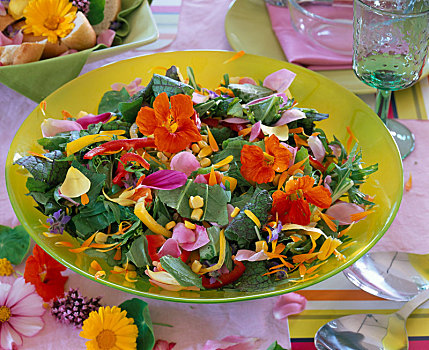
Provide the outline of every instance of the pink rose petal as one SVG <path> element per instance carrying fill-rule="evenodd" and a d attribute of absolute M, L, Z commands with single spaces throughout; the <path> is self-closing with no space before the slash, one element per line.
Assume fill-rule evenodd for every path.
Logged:
<path fill-rule="evenodd" d="M 170 238 L 166 240 L 166 241 L 162 246 L 158 252 L 158 256 L 160 257 L 168 255 L 170 255 L 176 258 L 180 257 L 181 253 L 178 242 L 174 239 Z"/>
<path fill-rule="evenodd" d="M 239 336 L 229 336 L 219 340 L 211 340 L 207 341 L 204 345 L 203 350 L 258 350 L 258 346 L 257 343 L 259 339 L 258 338 L 254 338 Z"/>
<path fill-rule="evenodd" d="M 142 182 L 140 186 L 154 189 L 165 190 L 170 190 L 178 188 L 184 185 L 187 180 L 187 176 L 183 172 L 172 170 L 160 170 L 145 177 Z"/>
<path fill-rule="evenodd" d="M 287 124 L 293 121 L 294 121 L 306 118 L 305 113 L 298 109 L 294 108 L 290 109 L 289 109 L 284 112 L 283 111 L 281 118 L 272 126 L 279 126 Z"/>
<path fill-rule="evenodd" d="M 99 34 L 97 38 L 97 44 L 102 44 L 108 47 L 111 47 L 115 36 L 116 34 L 116 32 L 110 29 L 106 29 Z"/>
<path fill-rule="evenodd" d="M 296 74 L 286 69 L 282 69 L 280 70 L 275 72 L 269 75 L 264 79 L 263 86 L 264 86 L 272 90 L 279 92 L 283 92 L 287 90 L 293 81 L 296 75 Z"/>
<path fill-rule="evenodd" d="M 341 156 L 341 148 L 340 146 L 336 144 L 333 144 L 328 146 L 330 148 L 331 148 L 335 157 L 338 158 Z"/>
<path fill-rule="evenodd" d="M 62 132 L 75 131 L 83 130 L 82 126 L 78 123 L 74 121 L 49 118 L 42 121 L 41 128 L 43 137 L 51 137 L 57 134 Z"/>
<path fill-rule="evenodd" d="M 107 112 L 102 114 L 96 115 L 89 114 L 76 120 L 76 122 L 80 124 L 81 125 L 83 129 L 87 129 L 89 125 L 94 124 L 96 124 L 100 122 L 105 123 L 110 120 L 111 116 L 111 112 Z"/>
<path fill-rule="evenodd" d="M 197 159 L 191 152 L 190 152 L 185 151 L 175 154 L 171 160 L 170 165 L 170 166 L 172 170 L 180 171 L 188 176 L 190 176 L 192 172 L 198 170 L 201 166 L 198 160 Z"/>
<path fill-rule="evenodd" d="M 190 229 L 186 228 L 186 226 L 182 223 L 178 223 L 174 226 L 173 231 L 172 238 L 176 240 L 179 244 L 180 245 L 184 243 L 194 243 L 196 239 L 194 231 Z"/>
<path fill-rule="evenodd" d="M 208 184 L 208 182 L 206 178 L 205 179 L 204 175 L 200 174 L 198 175 L 197 175 L 194 181 L 194 183 L 199 183 Z"/>
<path fill-rule="evenodd" d="M 208 95 L 203 95 L 199 93 L 195 92 L 193 92 L 192 98 L 192 102 L 196 104 L 203 103 L 207 101 L 208 101 L 209 97 Z"/>
<path fill-rule="evenodd" d="M 331 216 L 336 220 L 338 220 L 340 225 L 349 225 L 353 222 L 350 217 L 351 215 L 360 213 L 364 211 L 363 208 L 355 204 L 342 201 L 338 201 L 333 205 L 329 208 L 327 210 L 325 214 Z"/>
<path fill-rule="evenodd" d="M 332 189 L 330 187 L 330 183 L 332 182 L 332 178 L 331 175 L 329 175 L 325 177 L 324 182 L 324 187 L 328 189 L 329 189 L 329 190 L 332 194 Z"/>
<path fill-rule="evenodd" d="M 313 154 L 315 159 L 320 162 L 322 162 L 326 154 L 326 151 L 321 140 L 316 136 L 311 135 L 307 140 L 309 146 Z"/>
<path fill-rule="evenodd" d="M 224 122 L 232 124 L 245 124 L 249 123 L 249 120 L 241 118 L 235 117 L 230 117 L 232 118 L 227 118 L 221 121 L 222 122 Z"/>
<path fill-rule="evenodd" d="M 254 79 L 253 79 L 249 77 L 242 77 L 241 79 L 240 77 L 239 84 L 246 84 L 257 85 L 257 84 Z"/>
<path fill-rule="evenodd" d="M 206 228 L 204 226 L 196 225 L 196 228 L 194 232 L 195 241 L 191 243 L 184 243 L 180 244 L 181 248 L 187 251 L 193 251 L 205 245 L 210 242 L 210 240 L 208 236 Z"/>
<path fill-rule="evenodd" d="M 131 83 L 127 85 L 128 84 L 119 83 L 115 83 L 111 85 L 112 90 L 119 91 L 123 89 L 124 87 L 131 97 L 132 96 L 137 92 L 145 88 L 145 87 L 140 85 L 142 80 L 140 79 L 142 78 L 135 78 Z"/>
<path fill-rule="evenodd" d="M 273 309 L 274 318 L 278 320 L 286 318 L 291 315 L 296 314 L 301 312 L 305 309 L 307 301 L 305 297 L 297 293 L 289 293 L 283 295 L 279 297 Z"/>
<path fill-rule="evenodd" d="M 267 260 L 268 258 L 264 251 L 256 252 L 249 250 L 242 249 L 237 251 L 235 259 L 238 261 L 258 261 Z"/>
<path fill-rule="evenodd" d="M 251 129 L 250 138 L 249 136 L 249 141 L 252 142 L 259 136 L 261 129 L 261 121 L 259 121 L 253 125 Z"/>

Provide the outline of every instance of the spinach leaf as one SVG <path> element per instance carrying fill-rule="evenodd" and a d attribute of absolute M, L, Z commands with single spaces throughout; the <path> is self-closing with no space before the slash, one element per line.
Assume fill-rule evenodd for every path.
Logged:
<path fill-rule="evenodd" d="M 323 120 L 328 118 L 329 116 L 328 114 L 318 113 L 316 110 L 307 108 L 298 108 L 296 109 L 300 110 L 305 113 L 306 117 L 306 118 L 301 119 L 288 123 L 289 128 L 291 129 L 301 127 L 303 127 L 306 135 L 310 135 L 314 132 L 314 128 L 315 126 L 314 122 Z"/>
<path fill-rule="evenodd" d="M 213 136 L 218 144 L 221 146 L 223 142 L 234 136 L 234 131 L 227 127 L 223 127 L 219 128 L 211 128 L 211 131 Z"/>
<path fill-rule="evenodd" d="M 184 263 L 180 258 L 175 258 L 169 255 L 160 258 L 161 265 L 166 271 L 172 275 L 181 286 L 196 286 L 203 290 L 202 282 L 199 276 L 191 270 L 189 266 Z"/>
<path fill-rule="evenodd" d="M 266 261 L 259 261 L 253 262 L 243 261 L 246 268 L 243 274 L 234 284 L 234 288 L 235 288 L 241 291 L 250 292 L 260 291 L 268 289 L 273 283 L 269 275 L 262 276 L 267 272 Z"/>
<path fill-rule="evenodd" d="M 227 88 L 231 89 L 235 96 L 241 99 L 245 104 L 253 100 L 271 95 L 273 92 L 272 90 L 264 87 L 250 84 L 229 84 Z"/>
<path fill-rule="evenodd" d="M 115 113 L 118 112 L 118 105 L 122 102 L 126 102 L 130 99 L 130 95 L 129 94 L 124 87 L 119 91 L 108 91 L 104 94 L 98 107 L 98 114 L 109 112 Z"/>
<path fill-rule="evenodd" d="M 272 206 L 272 198 L 268 191 L 257 188 L 255 191 L 249 203 L 245 205 L 238 215 L 234 217 L 230 224 L 225 228 L 225 236 L 228 240 L 237 242 L 240 248 L 244 248 L 246 249 L 250 248 L 251 242 L 259 239 L 255 230 L 256 226 L 254 222 L 244 213 L 245 209 L 251 211 L 259 220 L 263 227 L 268 219 L 268 215 Z"/>
<path fill-rule="evenodd" d="M 38 180 L 36 180 L 32 177 L 28 177 L 26 182 L 26 186 L 30 193 L 31 192 L 44 192 L 48 191 L 51 187 L 50 185 Z"/>
<path fill-rule="evenodd" d="M 173 190 L 161 190 L 158 192 L 158 196 L 163 203 L 168 206 L 177 210 L 180 215 L 185 218 L 191 218 L 192 209 L 189 206 L 189 200 L 190 196 L 200 196 L 204 199 L 203 216 L 201 217 L 201 221 L 206 221 L 215 222 L 221 225 L 225 225 L 228 224 L 228 215 L 227 210 L 228 196 L 227 192 L 218 185 L 210 186 L 206 184 L 196 183 L 189 179 L 186 184 L 183 186 Z"/>
<path fill-rule="evenodd" d="M 147 303 L 140 299 L 134 298 L 126 301 L 119 305 L 120 309 L 127 311 L 127 317 L 133 319 L 135 324 L 138 329 L 138 334 L 136 343 L 137 345 L 137 350 L 152 350 L 154 346 L 155 342 L 155 338 L 151 319 Z"/>
<path fill-rule="evenodd" d="M 118 108 L 119 111 L 122 115 L 122 120 L 128 123 L 134 123 L 136 119 L 138 113 L 141 107 L 143 102 L 143 98 L 141 97 L 129 102 L 123 102 L 119 103 Z"/>
<path fill-rule="evenodd" d="M 281 116 L 279 113 L 280 104 L 283 102 L 283 98 L 279 96 L 274 95 L 267 99 L 251 105 L 248 105 L 248 109 L 249 109 L 252 121 L 255 122 L 261 121 L 265 125 L 269 126 L 273 124 L 279 120 Z"/>
<path fill-rule="evenodd" d="M 200 117 L 204 117 L 202 116 L 208 111 L 215 107 L 217 105 L 215 100 L 208 100 L 208 101 L 195 105 L 194 108 L 196 110 Z"/>
<path fill-rule="evenodd" d="M 89 235 L 97 231 L 101 231 L 114 222 L 115 222 L 115 218 L 112 212 L 106 210 L 104 206 L 103 202 L 99 202 L 91 203 L 91 200 L 90 203 L 80 210 L 77 215 L 73 216 L 72 221 L 75 226 L 76 233 L 80 238 L 85 239 L 89 237 Z"/>
<path fill-rule="evenodd" d="M 45 150 L 50 151 L 58 150 L 64 152 L 66 147 L 66 144 L 79 138 L 81 136 L 80 135 L 79 131 L 69 131 L 71 132 L 63 133 L 59 133 L 55 136 L 49 137 L 45 137 L 38 140 L 37 141 Z"/>
<path fill-rule="evenodd" d="M 1 225 L 0 226 L 0 258 L 6 258 L 14 265 L 19 265 L 27 254 L 30 247 L 30 237 L 26 231 L 23 226 L 20 225 L 13 228 Z"/>
<path fill-rule="evenodd" d="M 151 81 L 151 88 L 153 93 L 155 97 L 161 93 L 166 92 L 169 97 L 179 94 L 183 94 L 191 96 L 195 89 L 191 86 L 181 82 L 162 75 L 154 74 Z"/>
<path fill-rule="evenodd" d="M 181 81 L 180 77 L 180 73 L 179 69 L 175 66 L 173 65 L 167 70 L 165 76 L 166 76 L 172 79 L 177 81 Z"/>
<path fill-rule="evenodd" d="M 126 254 L 126 256 L 136 267 L 140 268 L 144 268 L 148 265 L 152 265 L 152 261 L 148 253 L 148 243 L 146 237 L 143 235 L 133 241 L 129 250 Z"/>
<path fill-rule="evenodd" d="M 57 185 L 62 182 L 65 178 L 69 166 L 68 162 L 61 161 L 61 159 L 65 157 L 61 151 L 56 150 L 48 153 L 44 153 L 44 157 L 32 156 L 26 156 L 22 157 L 13 163 L 22 166 L 28 170 L 31 174 L 35 180 L 43 182 L 51 186 Z"/>
<path fill-rule="evenodd" d="M 201 260 L 210 260 L 219 255 L 220 245 L 219 238 L 220 240 L 220 228 L 216 226 L 212 226 L 208 228 L 207 229 L 207 233 L 210 240 L 211 241 L 199 249 L 200 256 Z"/>
<path fill-rule="evenodd" d="M 240 102 L 242 101 L 238 98 L 234 98 L 229 104 L 227 108 L 227 116 L 242 118 L 243 118 L 243 108 Z"/>

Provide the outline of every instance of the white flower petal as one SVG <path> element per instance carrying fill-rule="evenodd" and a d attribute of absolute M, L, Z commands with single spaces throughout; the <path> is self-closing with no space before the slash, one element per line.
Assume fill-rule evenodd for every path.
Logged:
<path fill-rule="evenodd" d="M 21 300 L 13 306 L 11 308 L 12 314 L 18 316 L 42 316 L 46 310 L 43 307 L 43 299 L 35 293 L 29 295 Z"/>
<path fill-rule="evenodd" d="M 35 335 L 44 327 L 44 323 L 41 317 L 34 317 L 16 316 L 12 316 L 9 321 L 9 324 L 18 332 L 24 336 L 30 337 Z"/>
<path fill-rule="evenodd" d="M 12 350 L 13 344 L 15 344 L 19 347 L 22 343 L 22 337 L 7 323 L 9 322 L 4 322 L 0 330 L 0 347 L 7 350 Z"/>
<path fill-rule="evenodd" d="M 14 282 L 8 294 L 6 301 L 6 305 L 10 307 L 14 306 L 17 302 L 29 295 L 35 292 L 35 288 L 32 284 L 28 283 L 25 282 L 24 278 L 20 277 L 14 281 Z"/>

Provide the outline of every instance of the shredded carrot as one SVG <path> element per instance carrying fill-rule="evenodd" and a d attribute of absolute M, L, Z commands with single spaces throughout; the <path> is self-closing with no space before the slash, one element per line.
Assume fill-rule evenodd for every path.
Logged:
<path fill-rule="evenodd" d="M 339 233 L 337 237 L 338 238 L 342 237 L 344 234 L 348 233 L 350 229 L 351 229 L 355 222 L 352 222 L 352 224 L 348 226 L 348 227 L 341 231 Z"/>
<path fill-rule="evenodd" d="M 289 175 L 293 175 L 294 174 L 296 170 L 300 169 L 304 164 L 307 161 L 308 157 L 307 157 L 295 164 L 290 167 L 287 172 Z"/>
<path fill-rule="evenodd" d="M 59 242 L 55 242 L 55 244 L 56 246 L 71 247 L 73 246 L 71 242 L 63 241 L 57 241 Z"/>
<path fill-rule="evenodd" d="M 64 110 L 62 110 L 63 119 L 72 118 L 74 117 L 68 112 L 69 111 Z"/>
<path fill-rule="evenodd" d="M 298 133 L 304 133 L 304 129 L 302 127 L 298 127 L 298 128 L 289 129 L 289 133 L 297 134 Z"/>
<path fill-rule="evenodd" d="M 311 280 L 320 276 L 317 274 L 315 275 L 314 275 L 310 277 L 305 278 L 298 280 L 291 280 L 291 282 L 296 283 L 301 283 L 306 281 Z"/>
<path fill-rule="evenodd" d="M 410 191 L 412 187 L 412 174 L 410 173 L 408 180 L 405 185 L 405 189 L 406 191 Z"/>
<path fill-rule="evenodd" d="M 302 277 L 306 274 L 307 270 L 306 266 L 302 264 L 300 264 L 299 267 L 299 273 Z"/>
<path fill-rule="evenodd" d="M 41 154 L 35 152 L 29 151 L 27 151 L 27 153 L 36 157 L 44 159 L 50 161 L 48 162 L 53 162 L 53 160 Z"/>
<path fill-rule="evenodd" d="M 209 186 L 213 186 L 217 184 L 217 181 L 214 167 L 212 167 L 210 172 L 208 184 Z"/>
<path fill-rule="evenodd" d="M 294 139 L 296 146 L 297 147 L 302 146 L 309 147 L 307 142 L 308 141 L 304 140 L 296 134 L 294 134 Z"/>
<path fill-rule="evenodd" d="M 320 215 L 323 220 L 333 232 L 336 232 L 337 230 L 337 226 L 332 220 L 333 218 L 328 215 L 324 214 L 320 212 Z"/>
<path fill-rule="evenodd" d="M 219 151 L 219 147 L 212 133 L 211 132 L 209 127 L 207 125 L 207 128 L 209 144 L 213 152 L 215 152 Z"/>
<path fill-rule="evenodd" d="M 223 62 L 223 64 L 226 64 L 231 62 L 243 56 L 246 53 L 242 50 L 238 52 L 235 55 Z"/>
<path fill-rule="evenodd" d="M 95 260 L 92 260 L 90 264 L 90 267 L 95 270 L 97 271 L 101 271 L 103 270 L 99 263 Z"/>
<path fill-rule="evenodd" d="M 251 133 L 251 127 L 247 128 L 246 128 L 239 131 L 238 134 L 240 136 L 245 136 Z"/>
<path fill-rule="evenodd" d="M 346 146 L 347 147 L 347 151 L 348 153 L 350 152 L 353 140 L 355 140 L 355 142 L 358 142 L 357 138 L 356 138 L 351 129 L 350 126 L 347 126 L 346 128 L 349 135 Z"/>

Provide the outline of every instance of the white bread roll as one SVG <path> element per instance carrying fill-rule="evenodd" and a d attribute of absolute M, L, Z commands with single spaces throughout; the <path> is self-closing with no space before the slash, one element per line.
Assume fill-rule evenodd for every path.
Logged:
<path fill-rule="evenodd" d="M 89 22 L 83 13 L 79 11 L 76 15 L 76 18 L 74 22 L 75 26 L 71 32 L 65 37 L 61 39 L 62 43 L 70 49 L 74 49 L 79 51 L 87 49 L 95 46 L 96 42 L 96 34 L 94 30 Z"/>
<path fill-rule="evenodd" d="M 35 36 L 31 34 L 24 34 L 23 37 L 23 42 L 41 42 L 46 41 L 46 42 L 42 56 L 42 59 L 45 59 L 55 57 L 60 55 L 68 50 L 68 47 L 61 42 L 63 41 L 58 41 L 58 42 L 54 44 L 47 41 L 46 37 L 40 36 Z"/>
<path fill-rule="evenodd" d="M 104 18 L 102 22 L 98 24 L 93 26 L 94 29 L 97 35 L 98 35 L 105 30 L 109 28 L 111 24 L 117 17 L 117 16 L 121 9 L 121 0 L 105 0 L 104 14 Z"/>
<path fill-rule="evenodd" d="M 44 49 L 45 43 L 36 42 L 38 43 L 24 43 L 20 45 L 9 45 L 0 47 L 0 62 L 4 65 L 12 65 L 27 63 L 37 61 L 41 58 Z"/>

